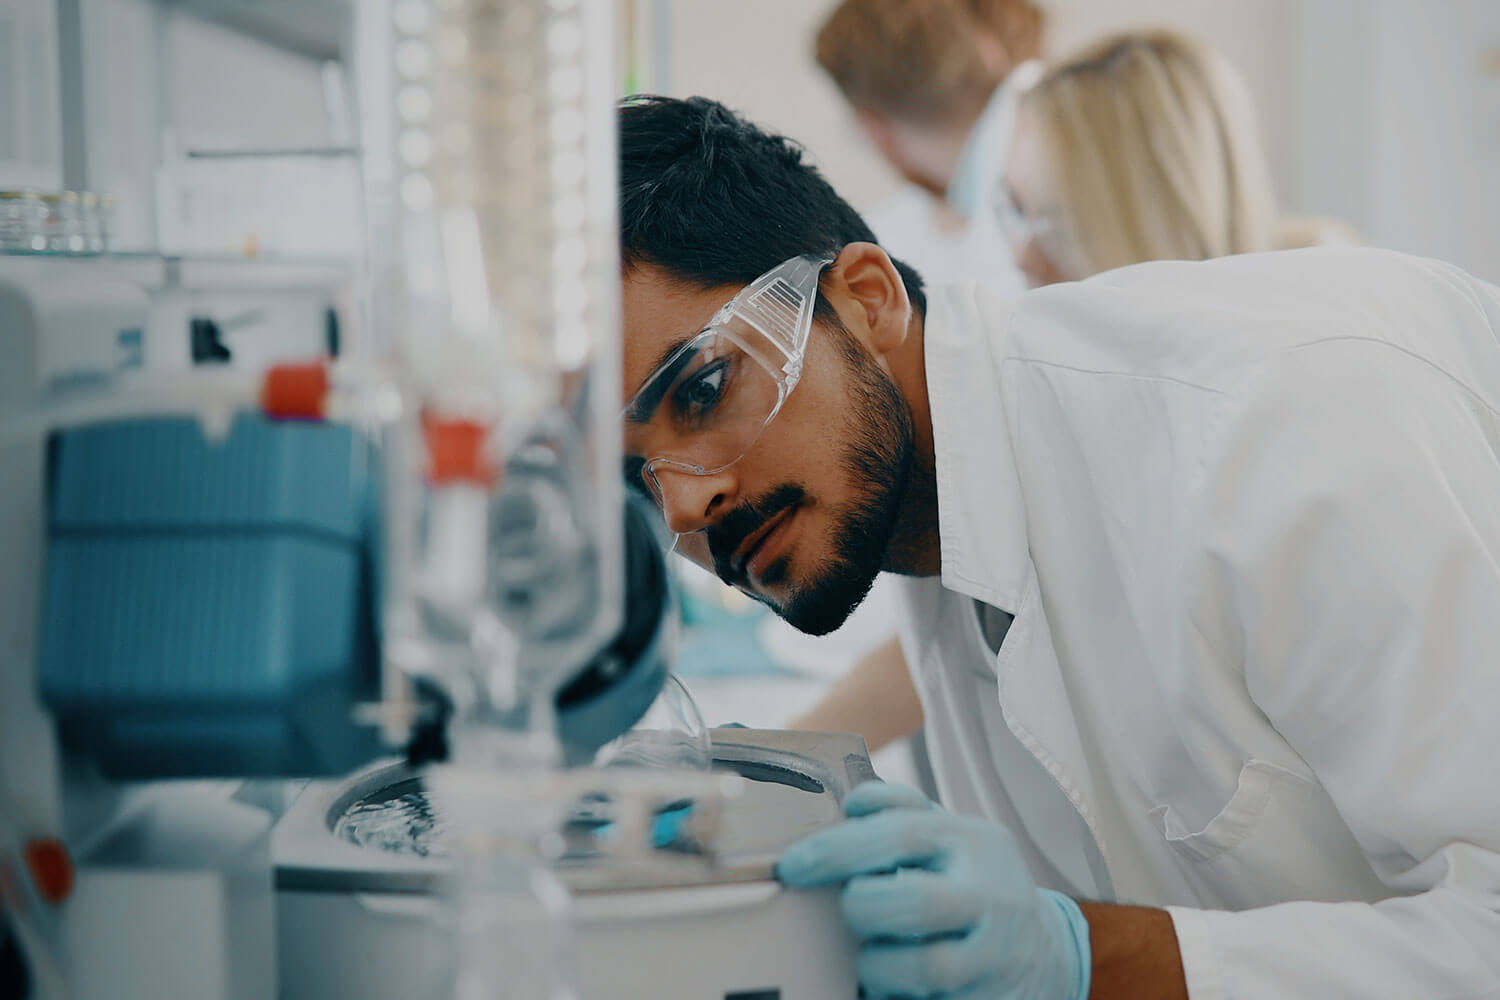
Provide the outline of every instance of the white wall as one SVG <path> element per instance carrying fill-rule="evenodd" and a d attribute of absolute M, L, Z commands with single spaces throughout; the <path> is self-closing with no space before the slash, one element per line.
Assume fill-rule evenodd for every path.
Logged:
<path fill-rule="evenodd" d="M 1500 281 L 1500 64 L 1500 4 L 1492 0 L 1454 0 L 1420 5 L 1392 0 L 1378 0 L 1373 59 L 1376 69 L 1364 112 L 1373 124 L 1366 162 L 1369 166 L 1367 227 L 1381 243 L 1450 260 L 1493 280 Z"/>
<path fill-rule="evenodd" d="M 1500 281 L 1500 4 L 1492 0 L 1444 0 L 1427 4 L 1410 0 L 1301 0 L 1292 16 L 1289 98 L 1284 107 L 1289 136 L 1298 152 L 1285 194 L 1290 205 L 1331 211 L 1355 225 L 1367 242 L 1449 260 L 1493 281 Z"/>

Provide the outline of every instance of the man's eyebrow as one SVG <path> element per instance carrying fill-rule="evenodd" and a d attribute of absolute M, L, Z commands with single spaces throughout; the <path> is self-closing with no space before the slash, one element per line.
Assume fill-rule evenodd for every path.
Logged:
<path fill-rule="evenodd" d="M 648 371 L 649 383 L 641 388 L 626 410 L 626 420 L 636 424 L 647 424 L 652 420 L 666 392 L 683 368 L 689 364 L 697 352 L 681 350 L 702 333 L 700 331 L 670 343 L 656 358 Z M 662 368 L 670 362 L 670 367 Z"/>

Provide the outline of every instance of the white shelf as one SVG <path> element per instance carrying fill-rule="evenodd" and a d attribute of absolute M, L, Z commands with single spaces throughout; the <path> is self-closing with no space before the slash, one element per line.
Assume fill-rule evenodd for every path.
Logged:
<path fill-rule="evenodd" d="M 290 258 L 266 257 L 260 258 L 195 256 L 172 259 L 178 268 L 178 279 L 183 286 L 191 288 L 250 288 L 263 289 L 309 287 L 325 287 L 351 281 L 355 275 L 355 265 L 352 261 L 324 258 Z"/>
<path fill-rule="evenodd" d="M 187 289 L 256 290 L 325 288 L 350 282 L 357 276 L 354 261 L 331 258 L 247 257 L 228 255 L 167 255 L 150 252 L 122 252 L 98 255 L 0 254 L 0 268 L 21 274 L 55 273 L 60 268 L 76 269 L 75 273 L 103 273 L 137 283 L 148 288 L 158 288 L 167 284 L 175 270 L 177 283 Z"/>

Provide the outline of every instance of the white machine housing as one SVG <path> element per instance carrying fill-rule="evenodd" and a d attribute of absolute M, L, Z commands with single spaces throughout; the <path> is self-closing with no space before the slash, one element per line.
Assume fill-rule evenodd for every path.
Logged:
<path fill-rule="evenodd" d="M 856 995 L 855 943 L 839 912 L 837 890 L 787 891 L 771 876 L 775 860 L 788 844 L 840 819 L 843 799 L 854 786 L 873 777 L 863 740 L 851 735 L 728 728 L 711 731 L 715 768 L 745 775 L 744 794 L 728 805 L 715 858 L 645 871 L 564 863 L 560 870 L 573 896 L 575 983 L 581 1000 L 848 1000 Z M 413 779 L 401 765 L 381 764 L 342 783 L 315 783 L 289 810 L 272 837 L 276 862 L 279 960 L 284 989 L 294 996 L 354 995 L 373 1000 L 404 1000 L 429 990 L 447 956 L 436 893 L 447 864 L 443 860 L 356 846 L 331 834 L 336 821 L 356 802 Z"/>

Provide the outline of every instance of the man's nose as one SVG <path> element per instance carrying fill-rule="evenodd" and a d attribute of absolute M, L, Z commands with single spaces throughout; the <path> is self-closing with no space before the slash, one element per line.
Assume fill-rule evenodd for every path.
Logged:
<path fill-rule="evenodd" d="M 659 467 L 651 470 L 661 495 L 663 517 L 669 530 L 675 534 L 682 535 L 700 531 L 714 521 L 722 512 L 730 507 L 734 481 L 730 468 L 706 475 L 700 475 L 681 469 Z"/>

